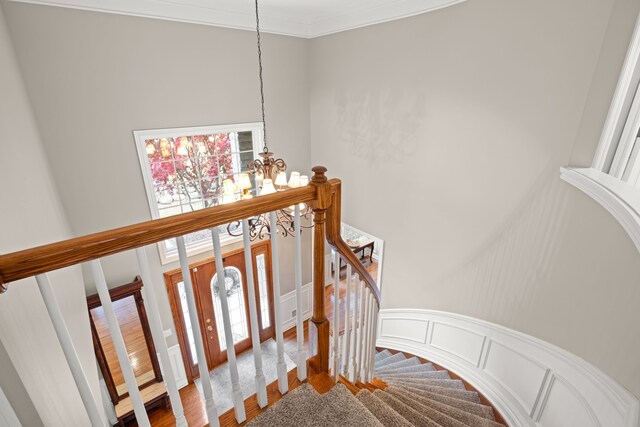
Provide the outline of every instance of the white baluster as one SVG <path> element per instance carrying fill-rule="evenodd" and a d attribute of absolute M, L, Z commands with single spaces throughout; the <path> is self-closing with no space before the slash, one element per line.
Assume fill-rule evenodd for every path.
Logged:
<path fill-rule="evenodd" d="M 368 288 L 365 283 L 365 308 L 366 306 L 365 319 L 364 324 L 365 326 L 363 338 L 363 353 L 361 369 L 361 377 L 363 382 L 367 382 L 367 377 L 366 375 L 368 367 L 369 340 L 370 324 L 371 309 L 370 308 L 370 293 Z"/>
<path fill-rule="evenodd" d="M 99 260 L 91 260 L 89 264 L 95 284 L 105 315 L 110 333 L 116 352 L 117 357 L 133 407 L 136 420 L 139 426 L 146 427 L 150 427 L 150 423 L 148 417 L 130 361 L 123 337 L 118 322 L 112 303 L 104 274 Z"/>
<path fill-rule="evenodd" d="M 373 337 L 374 314 L 373 309 L 374 306 L 373 301 L 374 297 L 371 291 L 368 292 L 369 298 L 369 313 L 368 330 L 366 359 L 365 378 L 366 381 L 369 382 L 371 378 L 370 374 L 371 368 L 371 360 Z"/>
<path fill-rule="evenodd" d="M 47 274 L 41 274 L 36 276 L 36 280 L 41 294 L 55 330 L 57 336 L 77 387 L 92 426 L 107 426 L 107 422 L 103 418 L 93 395 L 66 324 L 56 297 L 53 291 L 49 280 Z"/>
<path fill-rule="evenodd" d="M 372 297 L 372 313 L 373 315 L 371 341 L 370 351 L 369 366 L 369 377 L 368 381 L 371 381 L 373 378 L 375 362 L 376 347 L 377 333 L 377 328 L 378 310 L 379 312 L 377 301 Z"/>
<path fill-rule="evenodd" d="M 184 240 L 182 236 L 176 237 L 176 239 L 182 275 L 189 312 L 189 317 L 194 338 L 198 362 L 198 366 L 204 397 L 205 395 L 205 409 L 210 427 L 219 427 L 219 422 L 214 400 L 211 382 L 208 369 L 202 334 L 201 332 L 193 287 L 188 262 Z"/>
<path fill-rule="evenodd" d="M 361 287 L 360 288 L 359 276 L 357 273 L 354 278 L 353 312 L 352 315 L 352 330 L 351 359 L 352 377 L 349 379 L 353 382 L 357 381 L 356 380 L 356 374 L 358 366 L 357 363 L 357 354 L 358 332 L 359 306 L 359 295 Z"/>
<path fill-rule="evenodd" d="M 332 328 L 333 334 L 333 375 L 336 382 L 338 381 L 339 373 L 340 356 L 339 349 L 339 331 L 340 327 L 339 322 L 339 299 L 340 277 L 340 257 L 338 252 L 333 251 L 334 279 L 334 293 L 333 316 Z"/>
<path fill-rule="evenodd" d="M 163 331 L 162 322 L 159 313 L 157 300 L 147 257 L 144 247 L 136 248 L 136 254 L 141 277 L 144 285 L 142 289 L 146 311 L 148 315 L 150 328 L 155 347 L 158 352 L 164 375 L 164 381 L 166 385 L 171 403 L 173 413 L 176 419 L 176 426 L 183 427 L 188 426 L 185 416 L 179 392 L 173 371 L 172 365 Z"/>
<path fill-rule="evenodd" d="M 239 423 L 245 422 L 246 418 L 243 395 L 240 387 L 236 356 L 235 352 L 233 335 L 226 290 L 226 275 L 223 263 L 219 232 L 218 228 L 214 226 L 211 230 L 216 269 L 216 275 L 218 288 L 224 328 L 227 354 L 229 370 L 232 387 L 232 399 L 234 403 L 235 420 Z"/>
<path fill-rule="evenodd" d="M 242 219 L 243 235 L 243 240 L 248 293 L 253 354 L 256 373 L 255 378 L 258 404 L 261 409 L 268 405 L 266 386 L 266 382 L 262 366 L 262 356 L 260 340 L 260 333 L 256 303 L 255 290 L 253 271 L 253 261 L 250 240 L 248 219 Z"/>
<path fill-rule="evenodd" d="M 270 235 L 272 247 L 272 267 L 274 291 L 274 301 L 275 327 L 277 347 L 277 365 L 279 392 L 284 395 L 288 390 L 287 368 L 284 358 L 284 343 L 282 325 L 282 320 L 280 301 L 281 296 L 280 289 L 279 260 L 279 252 L 277 224 L 275 211 L 270 212 Z"/>
<path fill-rule="evenodd" d="M 304 381 L 307 376 L 307 353 L 304 344 L 303 314 L 302 299 L 302 255 L 301 232 L 301 228 L 300 205 L 296 203 L 294 213 L 294 240 L 295 246 L 294 253 L 294 275 L 296 291 L 296 324 L 297 346 L 297 377 L 300 381 Z"/>
<path fill-rule="evenodd" d="M 351 308 L 351 299 L 350 295 L 351 291 L 351 282 L 352 268 L 350 264 L 347 264 L 346 271 L 346 284 L 345 307 L 345 330 L 343 340 L 343 352 L 342 356 L 343 364 L 343 374 L 345 378 L 349 378 L 350 345 L 351 335 L 350 330 Z"/>
<path fill-rule="evenodd" d="M 368 328 L 367 329 L 368 324 L 367 324 L 369 312 L 368 307 L 368 294 L 366 286 L 363 281 L 362 285 L 363 289 L 361 303 L 362 307 L 361 318 L 361 336 L 359 346 L 360 346 L 359 365 L 359 369 L 358 374 L 360 381 L 365 382 L 364 374 L 364 370 L 366 362 L 366 345 L 366 339 Z"/>

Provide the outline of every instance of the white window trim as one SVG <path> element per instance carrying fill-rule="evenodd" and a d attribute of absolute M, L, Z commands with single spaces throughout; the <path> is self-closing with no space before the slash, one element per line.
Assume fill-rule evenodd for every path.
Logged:
<path fill-rule="evenodd" d="M 613 99 L 603 130 L 591 168 L 604 172 L 608 165 L 612 160 L 618 145 L 621 140 L 627 117 L 632 113 L 631 108 L 636 91 L 632 89 L 637 87 L 640 80 L 640 17 L 639 15 L 635 28 L 614 95 Z"/>
<path fill-rule="evenodd" d="M 560 173 L 561 178 L 587 194 L 609 211 L 624 228 L 640 253 L 640 189 L 622 180 L 623 175 L 636 135 L 640 120 L 640 15 L 639 15 L 612 102 L 592 164 L 590 168 L 561 168 Z"/>
<path fill-rule="evenodd" d="M 156 200 L 153 191 L 153 184 L 150 167 L 146 150 L 145 141 L 154 138 L 200 135 L 204 133 L 217 133 L 236 132 L 240 129 L 244 131 L 251 131 L 253 135 L 253 150 L 255 159 L 262 150 L 263 142 L 263 126 L 262 122 L 247 123 L 204 126 L 133 131 L 137 151 L 151 215 L 152 220 L 160 218 Z M 177 251 L 166 252 L 163 242 L 157 243 L 161 264 L 165 265 L 177 261 L 178 257 Z M 213 250 L 212 241 L 207 241 L 187 246 L 187 255 L 192 256 Z M 241 241 L 242 237 L 229 236 L 221 240 L 222 247 Z"/>

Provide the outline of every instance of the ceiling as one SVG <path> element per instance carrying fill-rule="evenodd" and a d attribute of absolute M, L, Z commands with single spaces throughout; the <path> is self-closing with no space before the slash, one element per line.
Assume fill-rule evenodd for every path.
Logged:
<path fill-rule="evenodd" d="M 261 29 L 266 32 L 309 38 L 315 37 L 419 14 L 456 4 L 466 0 L 261 0 L 259 5 Z M 12 0 L 20 2 L 39 4 L 154 18 L 242 29 L 255 29 L 255 13 L 253 0 Z"/>

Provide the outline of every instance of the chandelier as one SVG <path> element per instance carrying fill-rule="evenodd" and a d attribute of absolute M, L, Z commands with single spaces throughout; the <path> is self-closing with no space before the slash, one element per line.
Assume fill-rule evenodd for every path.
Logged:
<path fill-rule="evenodd" d="M 223 180 L 223 191 L 222 204 L 229 203 L 236 201 L 236 191 L 238 187 L 242 192 L 241 199 L 248 199 L 254 197 L 251 193 L 252 184 L 249 174 L 253 175 L 256 188 L 256 195 L 264 195 L 286 190 L 286 188 L 293 188 L 305 186 L 309 183 L 309 177 L 296 171 L 292 171 L 288 181 L 286 173 L 287 165 L 283 159 L 275 159 L 267 146 L 263 72 L 259 17 L 258 0 L 255 0 L 257 44 L 263 133 L 263 150 L 260 154 L 261 159 L 254 159 L 247 164 L 250 173 L 239 174 L 237 184 L 230 179 Z M 284 237 L 294 234 L 295 230 L 294 217 L 295 205 L 288 208 L 276 211 L 276 219 L 275 230 L 272 230 L 273 225 L 268 219 L 266 213 L 248 219 L 250 240 L 261 239 L 271 235 L 272 231 L 278 233 Z M 232 236 L 241 236 L 243 232 L 240 221 L 235 221 L 227 225 L 228 234 Z M 299 205 L 301 218 L 308 219 L 312 209 L 305 203 Z M 301 228 L 310 228 L 311 224 L 307 226 L 301 224 Z"/>

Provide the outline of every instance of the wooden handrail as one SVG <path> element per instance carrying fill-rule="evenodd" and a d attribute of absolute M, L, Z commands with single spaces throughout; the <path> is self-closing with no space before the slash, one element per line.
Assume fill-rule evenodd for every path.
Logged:
<path fill-rule="evenodd" d="M 338 252 L 343 260 L 354 268 L 374 296 L 379 308 L 381 300 L 381 294 L 373 278 L 346 242 L 341 238 L 341 181 L 338 179 L 332 179 L 328 181 L 331 186 L 331 202 L 330 206 L 327 210 L 326 227 L 326 240 L 333 249 Z"/>
<path fill-rule="evenodd" d="M 317 187 L 313 185 L 292 189 L 237 202 L 213 207 L 161 219 L 153 220 L 67 240 L 6 254 L 0 256 L 0 291 L 5 290 L 8 283 L 84 262 L 191 233 L 197 231 L 222 225 L 300 203 L 313 202 L 317 197 Z"/>

